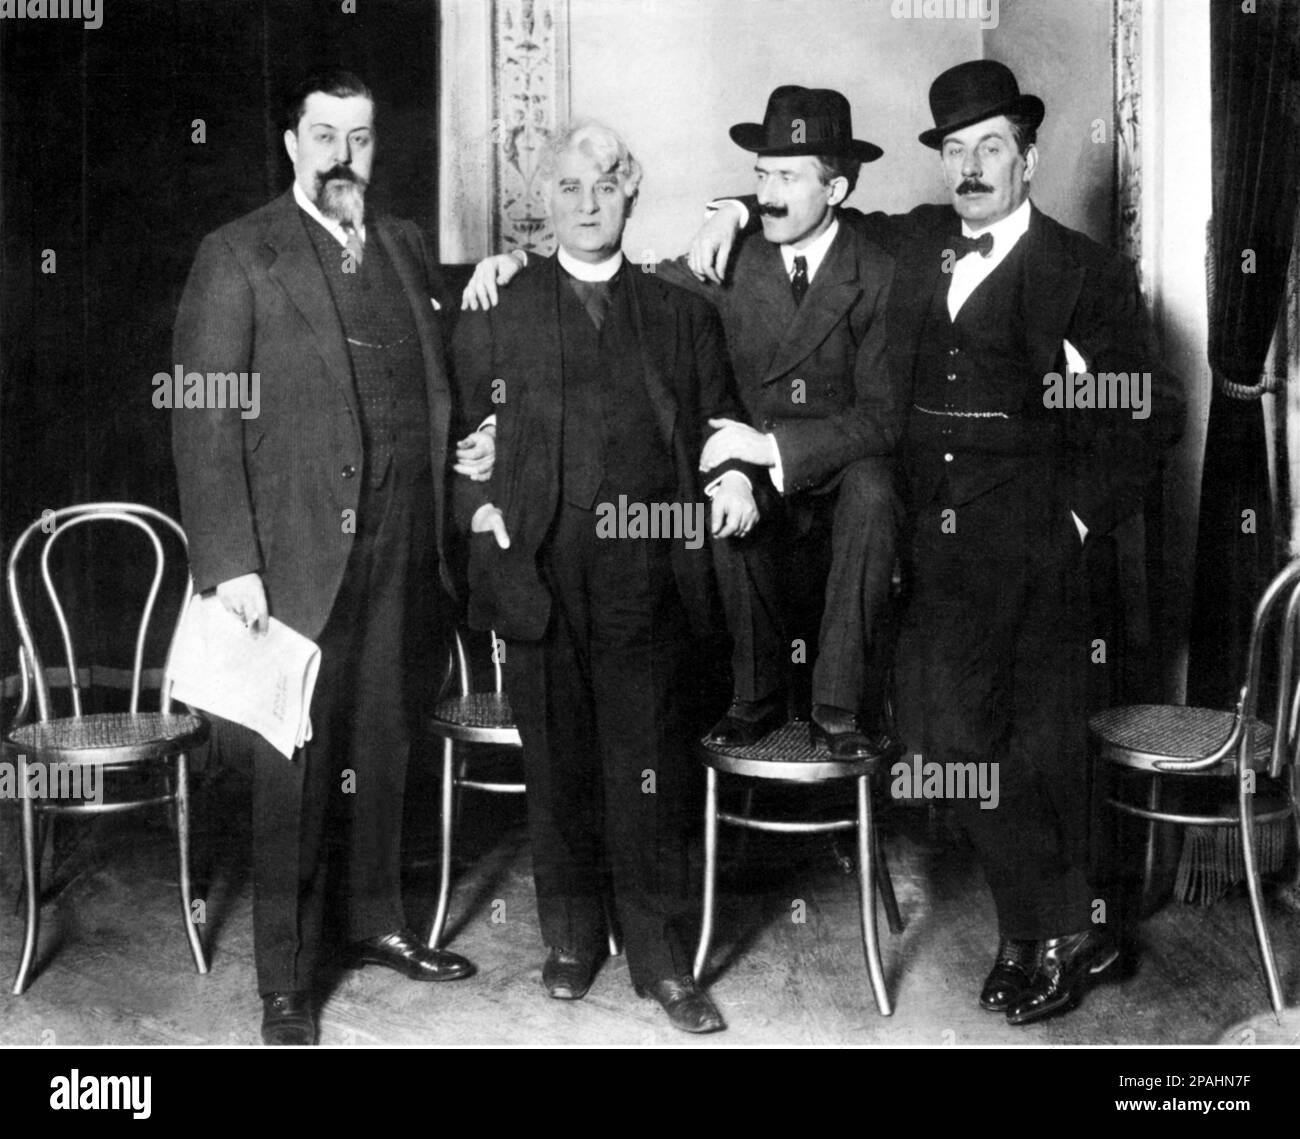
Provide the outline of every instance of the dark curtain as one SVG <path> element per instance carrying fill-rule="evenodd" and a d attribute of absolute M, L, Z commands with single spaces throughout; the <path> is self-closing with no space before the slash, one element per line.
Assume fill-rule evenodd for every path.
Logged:
<path fill-rule="evenodd" d="M 1300 5 L 1294 0 L 1258 0 L 1254 11 L 1244 12 L 1240 0 L 1211 0 L 1211 44 L 1213 196 L 1209 355 L 1214 379 L 1202 486 L 1188 684 L 1188 703 L 1231 707 L 1239 686 L 1254 604 L 1285 555 L 1275 542 L 1259 382 L 1283 300 L 1297 207 Z"/>
<path fill-rule="evenodd" d="M 347 66 L 362 75 L 377 94 L 379 139 L 371 201 L 436 232 L 438 4 L 430 0 L 363 0 L 349 13 L 338 0 L 113 0 L 103 5 L 103 26 L 89 31 L 72 21 L 0 20 L 0 268 L 0 552 L 43 510 L 86 500 L 134 500 L 177 513 L 168 413 L 151 406 L 153 374 L 172 370 L 170 332 L 184 280 L 202 235 L 286 191 L 293 179 L 282 141 L 282 100 L 303 74 L 326 64 Z M 128 603 L 141 595 L 142 546 L 120 540 L 84 543 L 66 571 L 64 584 L 78 610 L 95 614 L 82 660 L 116 666 L 129 654 Z M 0 623 L 0 676 L 13 672 L 15 640 L 6 605 Z M 50 249 L 55 272 L 41 271 Z"/>

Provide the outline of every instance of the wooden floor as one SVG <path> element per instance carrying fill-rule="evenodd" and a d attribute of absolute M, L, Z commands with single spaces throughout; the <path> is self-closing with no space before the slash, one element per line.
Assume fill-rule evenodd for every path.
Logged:
<path fill-rule="evenodd" d="M 550 1001 L 540 986 L 541 947 L 533 902 L 522 800 L 469 795 L 465 803 L 452 918 L 453 947 L 478 963 L 475 978 L 447 985 L 417 985 L 383 969 L 336 973 L 326 981 L 321 1034 L 325 1045 L 639 1045 L 701 1047 L 748 1045 L 1186 1044 L 1233 1043 L 1248 1021 L 1261 1042 L 1300 1043 L 1300 1023 L 1292 1012 L 1280 1024 L 1270 1016 L 1243 895 L 1206 910 L 1171 903 L 1141 926 L 1142 956 L 1135 976 L 1094 991 L 1072 1015 L 1022 1029 L 980 1009 L 974 1000 L 996 942 L 991 903 L 969 849 L 932 814 L 897 808 L 885 818 L 887 842 L 906 930 L 892 937 L 880 919 L 894 1016 L 878 1016 L 867 985 L 859 938 L 856 888 L 825 837 L 750 837 L 745 859 L 724 878 L 711 990 L 730 1027 L 726 1033 L 702 1039 L 673 1031 L 656 1005 L 635 998 L 623 959 L 607 961 L 586 1000 Z M 65 825 L 55 879 L 44 905 L 39 975 L 22 998 L 7 993 L 22 938 L 12 887 L 0 899 L 0 965 L 6 995 L 0 996 L 0 1045 L 257 1045 L 260 1010 L 253 971 L 246 780 L 234 771 L 209 772 L 198 800 L 197 860 L 203 880 L 212 971 L 196 976 L 180 924 L 170 832 L 160 817 L 136 814 Z M 427 930 L 438 872 L 432 767 L 422 763 L 413 774 L 407 825 L 407 908 L 413 923 Z M 1300 1003 L 1300 914 L 1274 890 L 1271 917 L 1289 1004 Z M 7 812 L 4 856 L 12 859 L 13 812 Z"/>

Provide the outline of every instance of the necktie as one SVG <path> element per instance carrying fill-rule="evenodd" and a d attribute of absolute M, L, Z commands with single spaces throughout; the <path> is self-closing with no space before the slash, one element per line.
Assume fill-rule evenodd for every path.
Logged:
<path fill-rule="evenodd" d="M 611 302 L 609 281 L 582 281 L 571 277 L 570 282 L 598 332 L 602 327 Z"/>
<path fill-rule="evenodd" d="M 346 236 L 346 249 L 352 257 L 356 267 L 360 268 L 363 258 L 364 246 L 355 228 L 350 224 L 344 224 L 343 228 Z"/>
<path fill-rule="evenodd" d="M 800 305 L 808 289 L 809 285 L 807 270 L 807 259 L 803 256 L 794 256 L 794 270 L 791 280 L 792 293 L 796 306 Z"/>
<path fill-rule="evenodd" d="M 954 237 L 954 249 L 959 259 L 973 252 L 978 252 L 984 259 L 991 255 L 994 243 L 994 236 L 990 233 L 986 233 L 977 238 L 971 238 L 959 234 Z"/>

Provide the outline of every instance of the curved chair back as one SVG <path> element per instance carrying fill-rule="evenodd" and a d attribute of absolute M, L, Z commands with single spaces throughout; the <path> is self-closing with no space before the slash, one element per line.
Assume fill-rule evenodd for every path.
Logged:
<path fill-rule="evenodd" d="M 448 667 L 443 684 L 444 693 L 453 673 L 455 673 L 460 689 L 460 695 L 467 698 L 473 691 L 473 677 L 460 625 L 453 628 L 453 645 L 449 648 Z M 501 661 L 501 648 L 503 644 L 494 631 L 490 632 L 492 648 L 491 659 L 493 670 L 494 686 L 492 691 L 499 694 L 503 691 L 503 677 Z"/>
<path fill-rule="evenodd" d="M 187 553 L 188 544 L 182 527 L 167 515 L 151 507 L 133 503 L 105 502 L 84 504 L 48 511 L 24 530 L 13 546 L 7 564 L 7 587 L 21 643 L 19 654 L 24 695 L 20 711 L 25 713 L 30 691 L 35 692 L 37 713 L 42 722 L 53 718 L 46 669 L 40 656 L 19 586 L 19 561 L 29 544 L 40 551 L 40 570 L 48 602 L 56 620 L 69 680 L 73 716 L 83 716 L 81 676 L 66 611 L 51 573 L 51 554 L 57 542 L 75 527 L 91 523 L 116 522 L 143 532 L 154 552 L 153 573 L 136 632 L 130 690 L 130 713 L 138 713 L 146 643 L 167 561 L 157 527 L 173 533 Z M 160 711 L 170 711 L 168 675 L 177 625 L 192 596 L 192 580 L 187 576 L 183 599 L 169 639 L 160 698 Z"/>
<path fill-rule="evenodd" d="M 1244 726 L 1253 722 L 1261 696 L 1262 660 L 1269 631 L 1281 614 L 1277 646 L 1278 662 L 1272 749 L 1268 774 L 1276 780 L 1295 754 L 1300 730 L 1300 671 L 1297 667 L 1297 653 L 1300 643 L 1300 560 L 1295 559 L 1275 576 L 1256 605 L 1248 649 L 1245 679 L 1241 692 L 1234 731 L 1244 764 L 1250 753 L 1250 734 Z"/>

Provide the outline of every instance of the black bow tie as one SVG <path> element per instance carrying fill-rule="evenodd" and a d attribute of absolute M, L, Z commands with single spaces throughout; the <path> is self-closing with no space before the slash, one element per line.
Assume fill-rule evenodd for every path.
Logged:
<path fill-rule="evenodd" d="M 986 258 L 991 255 L 994 244 L 994 236 L 990 233 L 986 233 L 977 238 L 970 238 L 960 234 L 956 235 L 954 239 L 954 249 L 959 259 L 973 252 L 978 252 L 981 256 Z"/>

